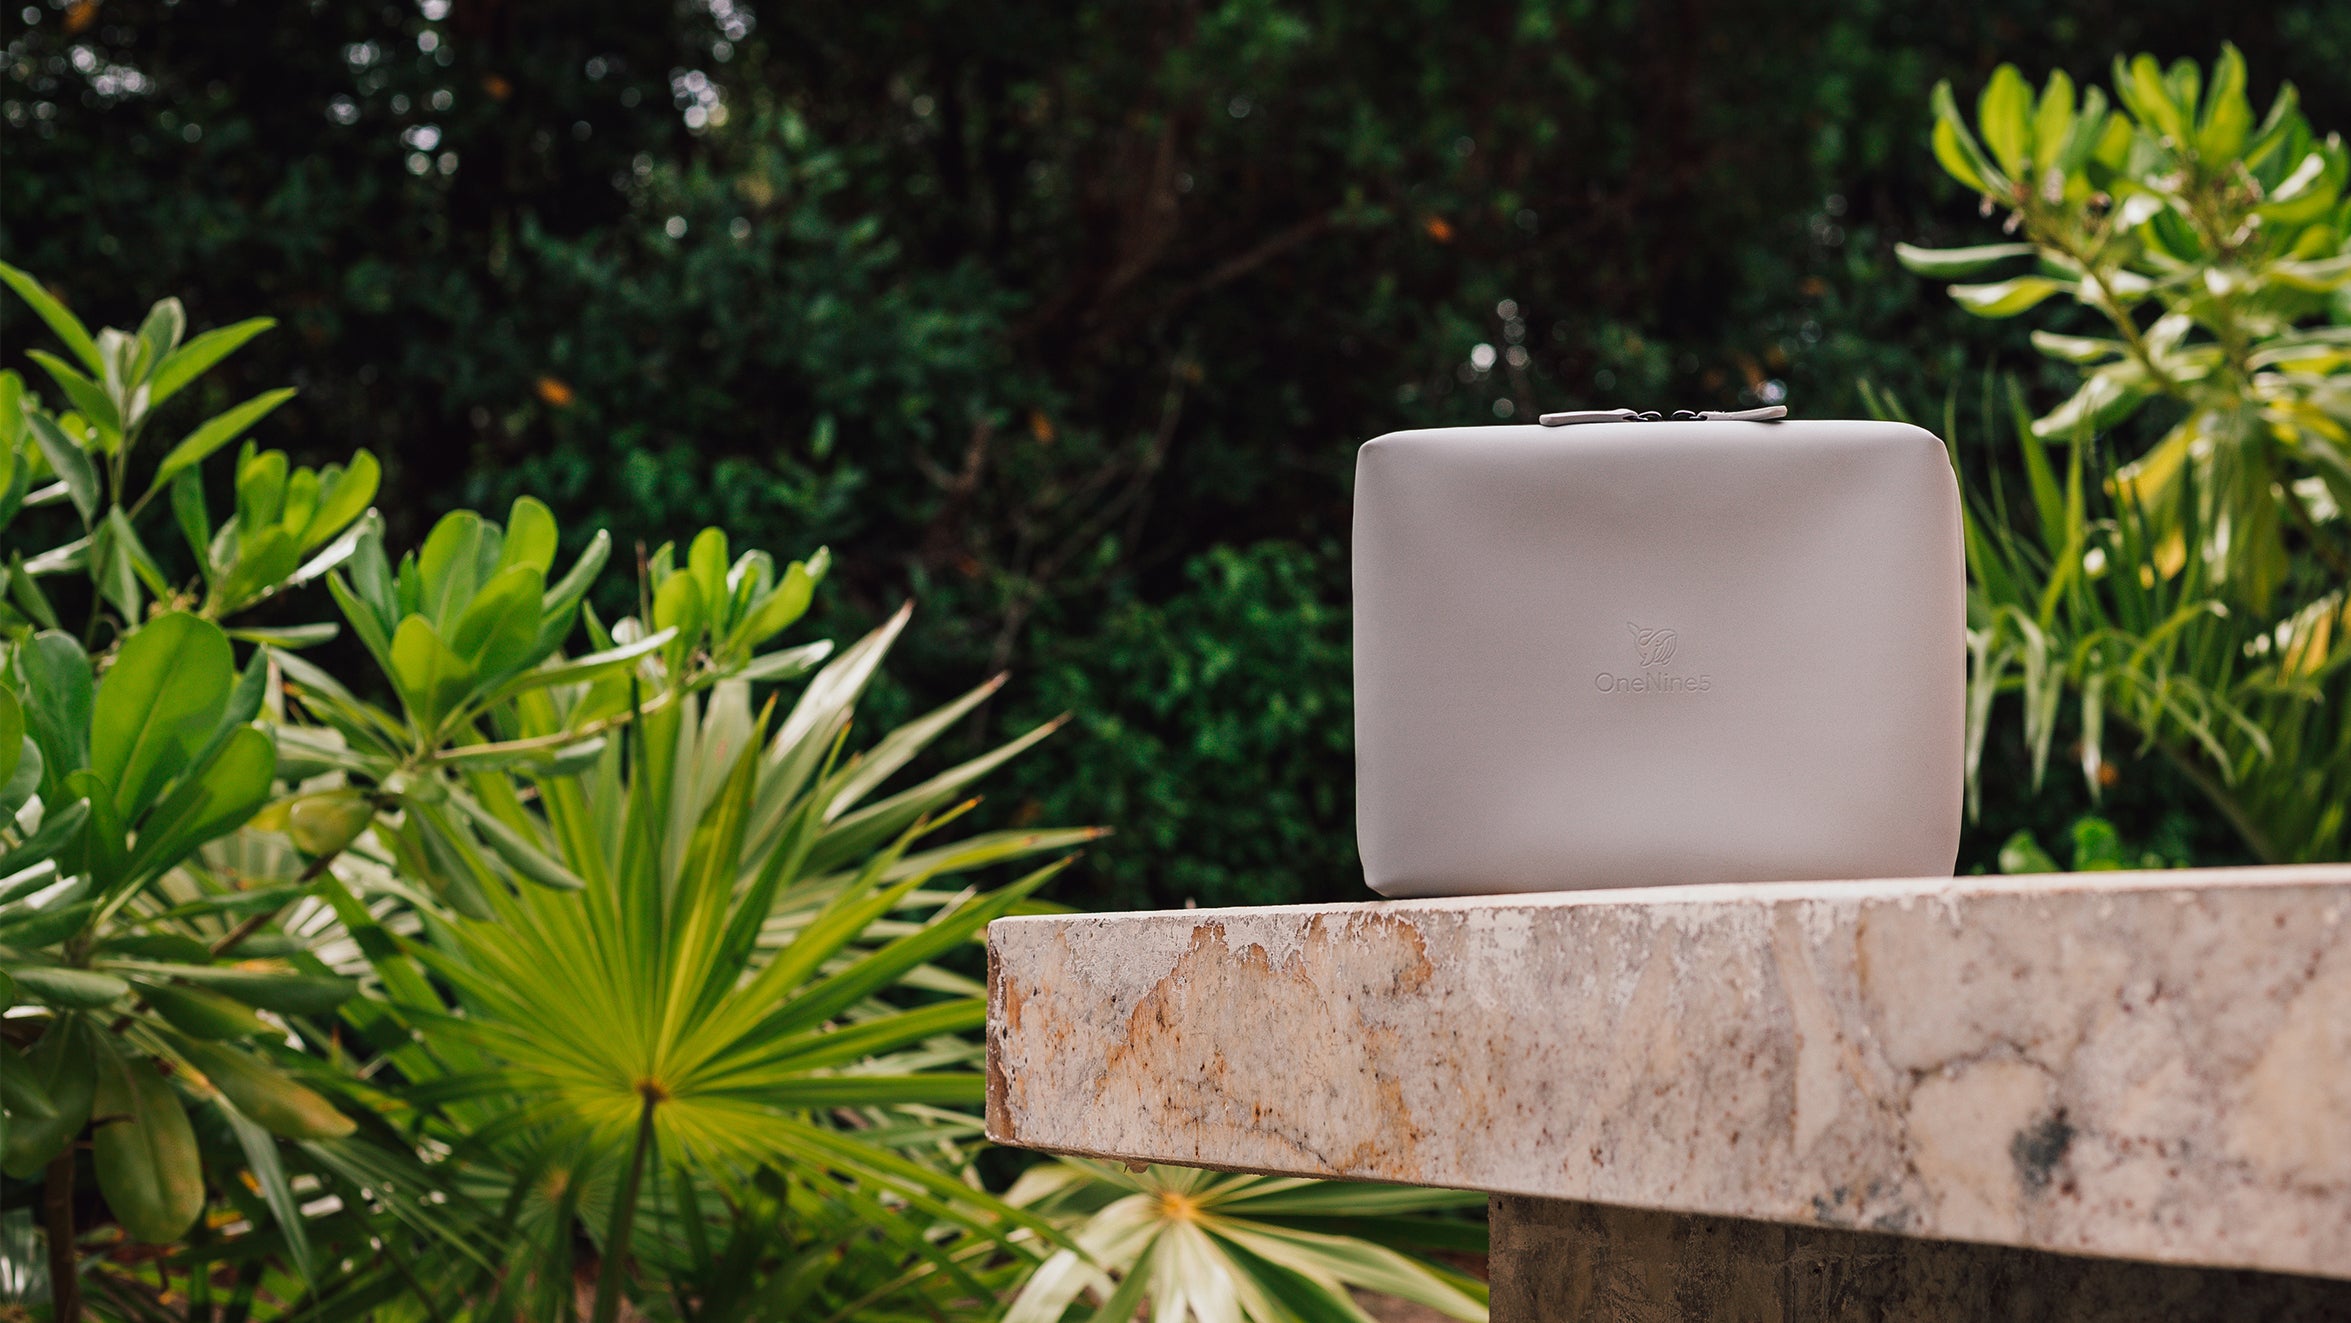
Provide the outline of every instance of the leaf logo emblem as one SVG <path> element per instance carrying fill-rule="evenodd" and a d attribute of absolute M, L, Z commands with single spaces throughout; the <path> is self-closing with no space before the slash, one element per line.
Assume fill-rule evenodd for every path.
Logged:
<path fill-rule="evenodd" d="M 1639 664 L 1644 667 L 1662 665 L 1673 656 L 1678 642 L 1676 632 L 1670 629 L 1646 629 L 1627 621 L 1627 628 L 1634 635 L 1639 653 Z"/>

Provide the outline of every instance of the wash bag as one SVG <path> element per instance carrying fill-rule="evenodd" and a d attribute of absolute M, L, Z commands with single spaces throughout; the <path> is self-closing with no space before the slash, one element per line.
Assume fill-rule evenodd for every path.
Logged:
<path fill-rule="evenodd" d="M 1956 479 L 1942 443 L 1925 430 L 1893 422 L 1780 420 L 1774 410 L 1664 417 L 1617 411 L 1545 415 L 1541 425 L 1440 428 L 1389 433 L 1362 445 L 1357 459 L 1352 562 L 1358 837 L 1368 883 L 1386 896 L 1416 896 L 1659 885 L 1949 875 L 1957 848 L 1963 799 L 1964 567 Z"/>

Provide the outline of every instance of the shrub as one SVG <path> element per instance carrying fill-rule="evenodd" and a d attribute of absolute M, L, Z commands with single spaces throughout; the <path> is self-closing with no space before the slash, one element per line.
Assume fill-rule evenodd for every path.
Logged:
<path fill-rule="evenodd" d="M 276 390 L 201 422 L 154 460 L 140 441 L 158 406 L 268 324 L 260 319 L 184 341 L 179 306 L 160 303 L 138 332 L 89 332 L 34 279 L 0 269 L 74 356 L 34 355 L 74 406 L 53 412 L 13 374 L 0 374 L 0 523 L 11 535 L 0 644 L 0 997 L 27 1006 L 0 1022 L 0 1161 L 7 1203 L 44 1208 L 45 1272 L 18 1258 L 31 1236 L 0 1235 L 0 1280 L 40 1285 L 53 1315 L 146 1318 L 182 1303 L 239 1317 L 620 1318 L 623 1309 L 701 1319 L 993 1316 L 1069 1241 L 1065 1223 L 990 1193 L 975 1171 L 985 999 L 968 951 L 992 917 L 1024 910 L 1060 862 L 987 890 L 988 869 L 1091 842 L 1097 830 L 1032 827 L 951 835 L 975 783 L 1054 733 L 1058 718 L 943 768 L 930 748 L 1001 689 L 1000 675 L 852 750 L 851 720 L 912 608 L 833 656 L 829 642 L 771 646 L 804 619 L 831 562 L 734 551 L 718 529 L 641 556 L 633 611 L 606 625 L 590 605 L 611 541 L 599 530 L 558 574 L 561 529 L 545 504 L 523 496 L 502 523 L 457 510 L 396 561 L 386 548 L 371 457 L 312 471 L 247 443 L 234 464 L 233 512 L 216 530 L 201 482 L 206 462 L 287 398 Z M 1341 1235 L 1318 1234 L 1309 1249 L 1436 1291 L 1408 1262 Z M 293 590 L 324 584 L 341 622 L 275 623 Z M 1400 1209 L 1336 1188 L 1292 1197 L 1293 1212 Z M 185 554 L 148 545 L 168 506 Z M 74 1191 L 94 1179 L 105 1211 L 90 1217 Z M 323 650 L 347 628 L 356 667 Z"/>
<path fill-rule="evenodd" d="M 2351 152 L 2305 123 L 2290 83 L 2258 120 L 2247 97 L 2245 62 L 2230 47 L 2208 72 L 2185 60 L 2164 69 L 2145 54 L 2114 65 L 2115 103 L 2054 73 L 2037 98 L 2013 67 L 2002 66 L 1983 90 L 1972 132 L 1945 85 L 1934 93 L 1936 158 L 2005 218 L 2016 241 L 1957 250 L 1902 249 L 1904 262 L 1931 276 L 1968 276 L 2033 262 L 2038 269 L 1994 282 L 1951 286 L 1952 298 L 1983 317 L 2015 317 L 2061 295 L 2095 315 L 2108 335 L 2033 332 L 2036 347 L 2082 372 L 2074 395 L 2041 418 L 2014 417 L 2027 491 L 2012 509 L 1997 485 L 1970 512 L 1970 774 L 1975 781 L 1995 693 L 2020 691 L 2036 777 L 2047 758 L 2061 696 L 2070 689 L 2081 702 L 2081 766 L 2094 795 L 2102 784 L 2104 728 L 2115 721 L 2183 771 L 2262 860 L 2336 859 L 2351 851 L 2351 589 Z M 2151 449 L 2109 465 L 2099 442 L 2108 428 L 2146 406 L 2170 408 L 2173 421 Z"/>

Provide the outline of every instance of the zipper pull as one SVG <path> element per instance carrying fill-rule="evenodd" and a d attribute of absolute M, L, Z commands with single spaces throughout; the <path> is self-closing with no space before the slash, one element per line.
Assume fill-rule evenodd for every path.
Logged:
<path fill-rule="evenodd" d="M 1541 426 L 1552 427 L 1591 423 L 1669 420 L 1657 411 L 1638 411 L 1631 409 L 1611 409 L 1558 412 L 1540 415 L 1538 420 Z M 1677 411 L 1670 418 L 1677 421 L 1778 421 L 1788 416 L 1785 405 L 1772 405 L 1743 411 Z"/>
<path fill-rule="evenodd" d="M 1589 423 L 1633 421 L 1640 419 L 1644 416 L 1632 409 L 1614 409 L 1559 412 L 1542 414 L 1539 418 L 1540 425 L 1550 427 Z"/>

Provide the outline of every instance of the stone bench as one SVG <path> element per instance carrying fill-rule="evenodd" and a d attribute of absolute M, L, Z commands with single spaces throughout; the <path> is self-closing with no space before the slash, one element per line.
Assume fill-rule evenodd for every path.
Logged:
<path fill-rule="evenodd" d="M 1003 1144 L 1116 1159 L 1489 1191 L 1496 1319 L 2351 1319 L 2351 866 L 2316 867 L 1695 887 L 1318 906 L 1015 918 L 990 926 L 987 1131 Z"/>

